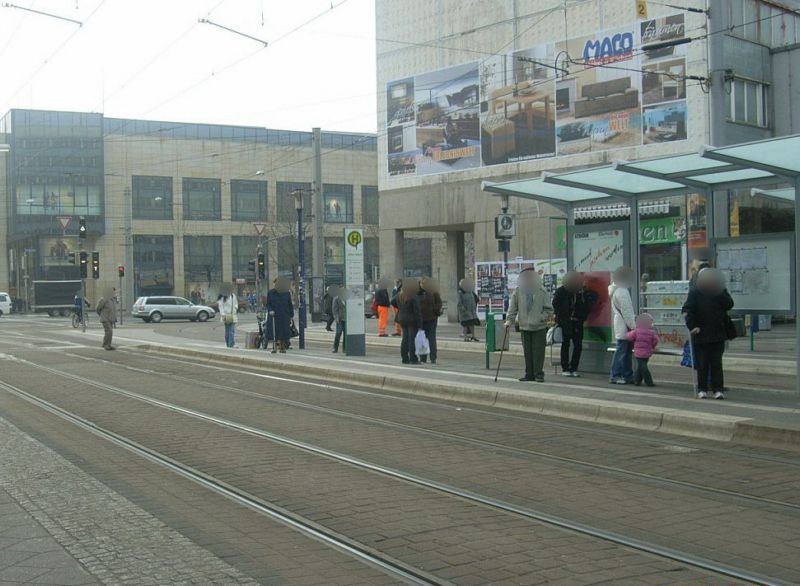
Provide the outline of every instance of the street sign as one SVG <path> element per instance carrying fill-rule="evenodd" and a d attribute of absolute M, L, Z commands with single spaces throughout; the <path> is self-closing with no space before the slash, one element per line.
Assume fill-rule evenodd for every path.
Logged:
<path fill-rule="evenodd" d="M 72 220 L 72 216 L 58 216 L 57 218 L 61 225 L 63 230 L 67 229 Z"/>
<path fill-rule="evenodd" d="M 647 0 L 636 0 L 636 7 L 637 17 L 641 19 L 648 19 L 648 9 Z"/>
<path fill-rule="evenodd" d="M 347 292 L 346 307 L 345 349 L 347 356 L 365 356 L 365 314 L 364 309 L 365 301 L 364 266 L 364 237 L 363 230 L 358 228 L 345 228 L 344 233 L 345 265 L 345 284 Z"/>
<path fill-rule="evenodd" d="M 253 223 L 253 225 L 255 229 L 258 236 L 264 235 L 263 234 L 268 224 L 264 223 Z"/>

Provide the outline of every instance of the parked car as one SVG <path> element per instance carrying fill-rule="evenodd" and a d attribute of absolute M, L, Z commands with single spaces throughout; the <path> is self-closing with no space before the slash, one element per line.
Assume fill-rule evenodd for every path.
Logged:
<path fill-rule="evenodd" d="M 155 296 L 151 297 L 139 297 L 134 305 L 131 312 L 133 317 L 139 318 L 148 323 L 158 323 L 165 319 L 186 319 L 190 321 L 197 321 L 204 322 L 215 316 L 216 312 L 212 307 L 201 305 L 196 305 L 184 298 L 172 296 Z"/>
<path fill-rule="evenodd" d="M 12 312 L 12 306 L 11 299 L 9 294 L 5 292 L 0 292 L 0 316 L 7 315 Z"/>

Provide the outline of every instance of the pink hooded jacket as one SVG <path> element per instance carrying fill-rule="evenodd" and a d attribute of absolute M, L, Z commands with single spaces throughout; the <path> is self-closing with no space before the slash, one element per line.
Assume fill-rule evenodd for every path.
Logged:
<path fill-rule="evenodd" d="M 626 338 L 634 344 L 633 352 L 635 357 L 643 359 L 650 358 L 654 352 L 659 342 L 659 338 L 656 332 L 653 328 L 653 318 L 649 313 L 644 313 L 636 318 L 636 328 L 626 334 Z"/>

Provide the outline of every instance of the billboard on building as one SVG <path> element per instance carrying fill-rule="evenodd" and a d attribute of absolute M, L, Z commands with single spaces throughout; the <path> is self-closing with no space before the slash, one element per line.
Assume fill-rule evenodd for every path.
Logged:
<path fill-rule="evenodd" d="M 675 141 L 687 140 L 687 92 L 686 45 L 660 47 L 655 44 L 684 38 L 686 31 L 684 15 L 680 14 L 641 21 L 568 40 L 542 44 L 526 49 L 490 56 L 485 59 L 393 81 L 387 84 L 387 147 L 389 176 L 425 175 L 514 163 L 535 159 Z"/>

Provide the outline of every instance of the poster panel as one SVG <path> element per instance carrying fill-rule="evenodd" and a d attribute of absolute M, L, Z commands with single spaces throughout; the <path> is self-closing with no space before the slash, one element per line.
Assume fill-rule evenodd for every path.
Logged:
<path fill-rule="evenodd" d="M 415 162 L 416 137 L 415 128 L 414 78 L 409 78 L 387 83 L 387 122 L 388 158 L 388 171 L 390 176 L 396 176 L 414 173 L 416 169 Z"/>
<path fill-rule="evenodd" d="M 469 63 L 417 76 L 414 83 L 416 126 L 416 172 L 420 175 L 433 174 L 478 167 L 480 163 L 479 77 L 477 63 Z"/>
<path fill-rule="evenodd" d="M 638 54 L 634 50 L 638 45 L 639 30 L 636 24 L 625 26 L 556 44 L 556 52 L 567 51 L 574 63 L 567 78 L 559 81 L 557 85 L 558 120 L 557 124 L 558 154 L 563 155 L 605 150 L 641 144 L 641 78 Z"/>
<path fill-rule="evenodd" d="M 56 266 L 69 265 L 69 254 L 77 251 L 78 247 L 75 242 L 64 238 L 59 237 L 55 238 L 44 238 L 40 239 L 39 243 L 41 254 L 41 261 L 43 266 Z"/>

